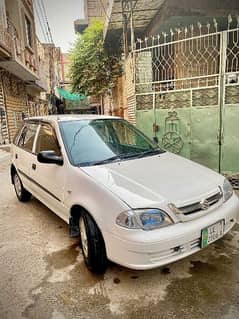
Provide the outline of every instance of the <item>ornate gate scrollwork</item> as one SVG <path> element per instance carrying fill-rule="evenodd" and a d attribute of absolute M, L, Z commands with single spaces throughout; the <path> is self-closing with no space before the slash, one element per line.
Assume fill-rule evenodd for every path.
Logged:
<path fill-rule="evenodd" d="M 182 138 L 180 135 L 180 121 L 175 110 L 174 111 L 168 112 L 169 117 L 166 117 L 165 122 L 165 133 L 162 138 L 162 142 L 163 148 L 164 148 L 171 152 L 178 154 L 180 153 L 183 147 L 184 143 Z"/>

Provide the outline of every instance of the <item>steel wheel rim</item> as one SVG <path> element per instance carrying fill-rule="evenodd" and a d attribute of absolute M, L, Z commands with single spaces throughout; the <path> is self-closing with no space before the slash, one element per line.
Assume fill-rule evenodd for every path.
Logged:
<path fill-rule="evenodd" d="M 15 174 L 14 179 L 14 184 L 17 195 L 20 197 L 21 195 L 22 190 L 21 183 L 20 179 L 17 174 Z"/>
<path fill-rule="evenodd" d="M 86 229 L 84 220 L 81 216 L 80 221 L 80 229 L 81 241 L 82 247 L 85 257 L 88 257 L 88 241 Z"/>

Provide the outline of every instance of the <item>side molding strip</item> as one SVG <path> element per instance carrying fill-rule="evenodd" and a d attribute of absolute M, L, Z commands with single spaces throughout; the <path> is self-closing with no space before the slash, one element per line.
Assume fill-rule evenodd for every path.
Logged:
<path fill-rule="evenodd" d="M 31 178 L 26 174 L 22 171 L 18 169 L 19 173 L 29 180 L 30 181 L 36 185 L 48 194 L 58 201 L 61 202 L 61 200 L 53 194 L 50 192 L 45 188 L 41 185 Z"/>

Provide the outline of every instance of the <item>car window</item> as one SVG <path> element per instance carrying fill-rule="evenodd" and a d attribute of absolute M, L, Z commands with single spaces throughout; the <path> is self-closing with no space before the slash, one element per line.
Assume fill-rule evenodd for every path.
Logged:
<path fill-rule="evenodd" d="M 130 126 L 125 125 L 125 122 L 121 121 L 113 121 L 112 124 L 113 129 L 115 134 L 116 134 L 118 140 L 121 145 L 136 146 L 134 147 L 143 148 L 148 147 L 148 143 L 143 136 L 140 135 Z"/>
<path fill-rule="evenodd" d="M 60 127 L 62 135 L 70 160 L 73 165 L 83 165 L 81 166 L 91 165 L 104 161 L 122 159 L 138 156 L 146 156 L 149 154 L 162 152 L 157 145 L 152 142 L 133 126 L 125 120 L 117 119 L 98 119 L 92 120 L 67 121 L 60 123 Z"/>
<path fill-rule="evenodd" d="M 18 141 L 20 137 L 21 131 L 22 133 L 23 128 L 25 125 L 25 124 L 21 126 L 17 131 L 13 139 L 13 144 L 18 145 Z"/>
<path fill-rule="evenodd" d="M 74 122 L 64 122 L 63 125 L 64 135 L 64 139 L 70 154 L 70 156 L 75 165 L 82 163 L 96 161 L 100 158 L 100 159 L 104 159 L 115 155 L 107 145 L 106 141 L 109 140 L 109 136 L 102 136 L 105 129 L 103 126 L 98 126 L 95 128 L 89 125 L 89 121 L 76 121 Z"/>
<path fill-rule="evenodd" d="M 31 151 L 32 151 L 34 140 L 36 135 L 37 127 L 38 129 L 38 124 L 28 123 L 30 124 L 26 124 L 23 129 L 19 139 L 18 142 L 18 146 L 26 150 Z"/>
<path fill-rule="evenodd" d="M 95 124 L 94 128 L 97 133 L 105 143 L 112 143 L 113 141 L 112 135 L 110 133 L 109 129 L 105 124 L 103 121 L 99 121 L 96 123 Z"/>
<path fill-rule="evenodd" d="M 41 125 L 36 144 L 36 154 L 37 154 L 42 151 L 54 151 L 59 157 L 61 154 L 60 148 L 55 134 L 55 133 L 53 129 L 50 125 L 44 125 L 46 124 L 42 125 Z"/>

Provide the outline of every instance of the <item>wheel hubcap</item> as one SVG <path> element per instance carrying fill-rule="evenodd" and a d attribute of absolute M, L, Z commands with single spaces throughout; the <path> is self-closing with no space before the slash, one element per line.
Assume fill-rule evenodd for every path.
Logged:
<path fill-rule="evenodd" d="M 16 192 L 19 197 L 21 196 L 21 184 L 20 179 L 17 174 L 15 174 L 14 179 L 14 184 Z"/>
<path fill-rule="evenodd" d="M 82 247 L 85 257 L 88 257 L 88 242 L 86 230 L 84 219 L 81 216 L 80 221 L 80 231 Z"/>

